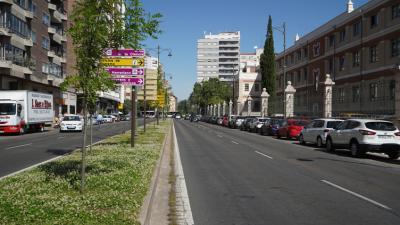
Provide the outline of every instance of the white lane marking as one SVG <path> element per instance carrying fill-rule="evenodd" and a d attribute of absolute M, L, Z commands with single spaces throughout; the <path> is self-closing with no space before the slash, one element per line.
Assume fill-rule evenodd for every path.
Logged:
<path fill-rule="evenodd" d="M 321 182 L 346 192 L 357 197 L 369 202 L 375 205 L 383 208 L 388 210 L 392 210 L 391 208 L 378 202 L 368 198 L 364 196 L 349 190 L 340 186 L 325 180 L 321 180 Z"/>
<path fill-rule="evenodd" d="M 216 135 L 220 138 L 224 137 L 221 135 L 220 135 Z"/>
<path fill-rule="evenodd" d="M 270 159 L 274 159 L 272 157 L 258 151 L 255 151 L 255 153 L 259 154 Z"/>
<path fill-rule="evenodd" d="M 180 152 L 176 135 L 174 124 L 173 123 L 173 127 L 174 147 L 175 145 L 174 154 L 175 163 L 176 183 L 176 191 L 177 211 L 179 212 L 177 216 L 179 220 L 183 220 L 183 224 L 192 225 L 194 224 L 189 198 L 182 165 L 180 156 Z"/>
<path fill-rule="evenodd" d="M 234 141 L 231 142 L 238 145 L 240 143 L 238 143 Z"/>
<path fill-rule="evenodd" d="M 62 139 L 66 137 L 58 137 L 58 139 Z"/>
<path fill-rule="evenodd" d="M 7 149 L 12 149 L 26 146 L 32 145 L 32 143 L 27 143 L 29 144 L 25 144 L 16 146 L 9 147 L 5 149 L 9 150 Z"/>

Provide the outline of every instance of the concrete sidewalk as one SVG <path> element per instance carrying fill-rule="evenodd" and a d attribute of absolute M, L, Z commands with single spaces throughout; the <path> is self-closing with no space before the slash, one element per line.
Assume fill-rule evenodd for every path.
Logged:
<path fill-rule="evenodd" d="M 149 190 L 146 196 L 141 210 L 139 216 L 139 220 L 142 225 L 164 225 L 169 224 L 168 216 L 169 212 L 169 193 L 171 186 L 169 183 L 169 175 L 171 170 L 170 165 L 170 156 L 172 149 L 172 124 L 164 140 L 162 149 L 160 159 L 157 164 L 151 181 L 151 185 Z"/>

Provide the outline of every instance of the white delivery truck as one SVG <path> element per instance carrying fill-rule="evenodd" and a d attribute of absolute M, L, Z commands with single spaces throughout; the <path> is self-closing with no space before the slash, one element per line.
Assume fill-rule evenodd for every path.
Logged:
<path fill-rule="evenodd" d="M 54 117 L 53 102 L 53 96 L 54 95 L 24 90 L 19 90 L 15 91 L 0 91 L 0 133 L 17 133 L 22 134 L 29 130 L 36 131 L 44 131 L 45 123 L 52 122 Z"/>

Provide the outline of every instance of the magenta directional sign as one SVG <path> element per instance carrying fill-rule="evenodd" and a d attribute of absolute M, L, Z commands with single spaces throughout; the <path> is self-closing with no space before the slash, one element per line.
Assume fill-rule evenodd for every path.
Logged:
<path fill-rule="evenodd" d="M 145 51 L 142 49 L 137 50 L 133 49 L 105 49 L 104 51 L 104 55 L 109 56 L 123 56 L 140 57 L 144 57 L 145 55 Z"/>
<path fill-rule="evenodd" d="M 144 68 L 106 68 L 106 71 L 112 75 L 133 75 L 140 76 L 144 75 Z"/>
<path fill-rule="evenodd" d="M 135 77 L 131 78 L 122 78 L 114 77 L 112 78 L 111 79 L 116 81 L 124 85 L 125 85 L 142 86 L 144 83 L 144 78 Z"/>

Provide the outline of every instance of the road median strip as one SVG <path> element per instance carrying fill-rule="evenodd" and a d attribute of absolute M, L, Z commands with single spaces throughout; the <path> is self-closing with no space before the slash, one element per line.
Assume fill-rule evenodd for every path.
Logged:
<path fill-rule="evenodd" d="M 156 163 L 160 156 L 161 148 L 164 138 L 170 126 L 170 121 L 162 121 L 157 128 L 148 128 L 147 132 L 138 136 L 134 148 L 130 148 L 130 134 L 126 133 L 109 138 L 93 147 L 87 158 L 86 188 L 84 194 L 80 194 L 79 190 L 80 178 L 80 151 L 76 151 L 69 155 L 13 176 L 8 177 L 0 181 L 0 216 L 2 224 L 130 224 L 138 224 L 138 214 L 149 187 L 150 182 Z"/>

